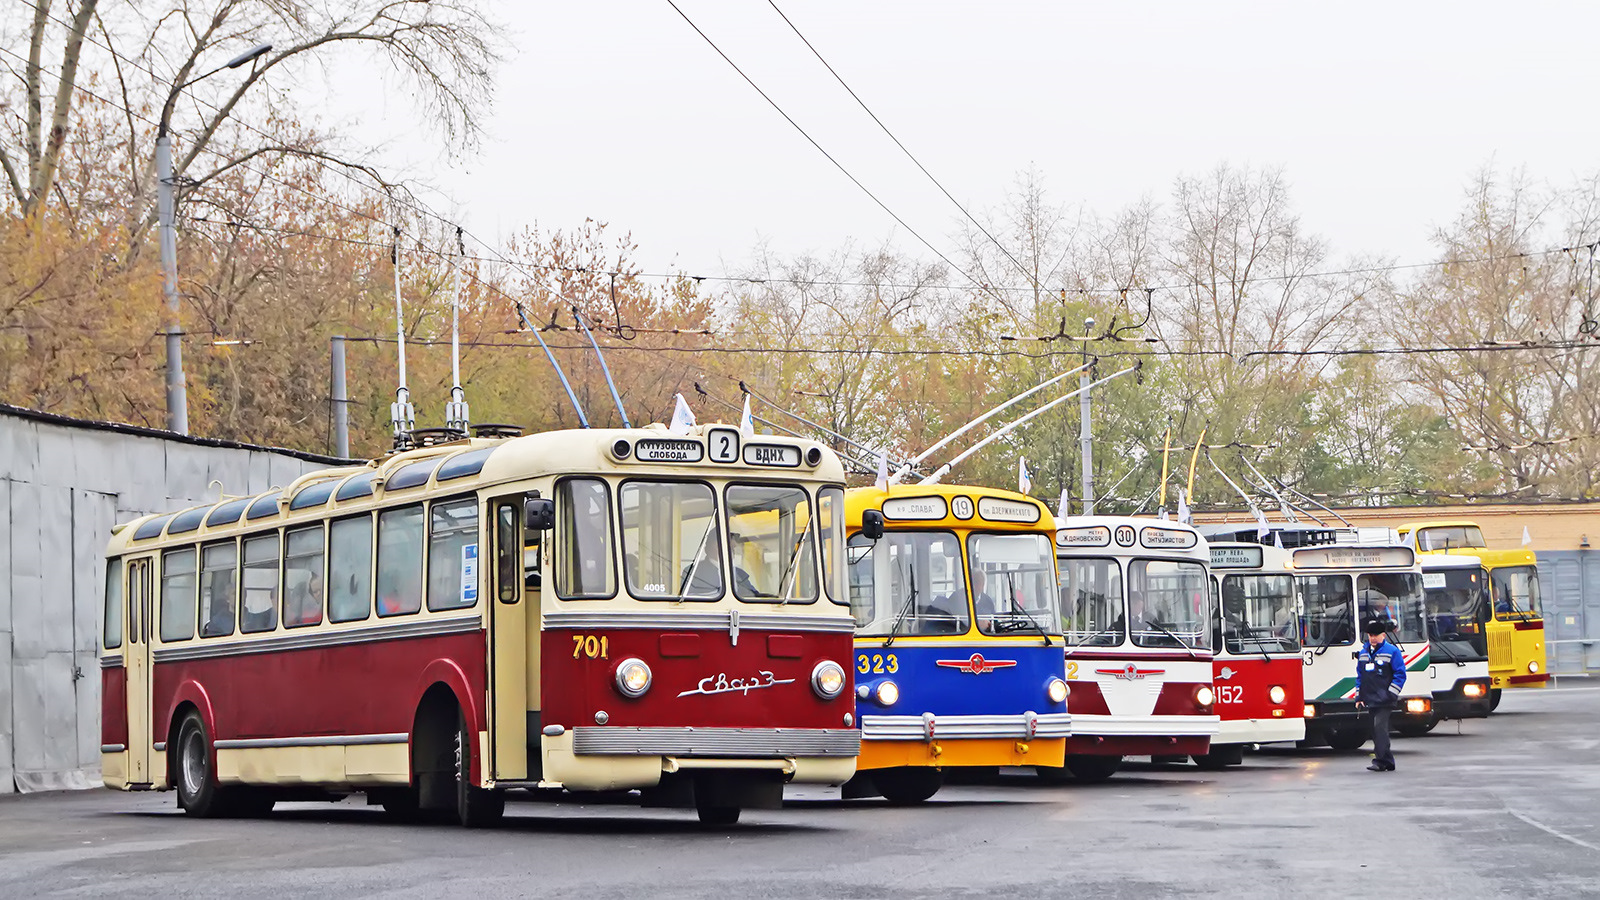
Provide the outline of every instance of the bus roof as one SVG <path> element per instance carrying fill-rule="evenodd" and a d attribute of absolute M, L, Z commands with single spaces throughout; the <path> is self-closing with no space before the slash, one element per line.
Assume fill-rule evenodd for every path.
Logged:
<path fill-rule="evenodd" d="M 852 488 L 846 491 L 846 514 L 848 527 L 859 527 L 865 510 L 876 509 L 883 514 L 886 528 L 923 527 L 968 528 L 978 527 L 1054 531 L 1057 522 L 1044 503 L 1024 494 L 1002 489 L 956 484 L 935 484 L 931 485 L 892 485 L 886 488 L 870 487 Z"/>
<path fill-rule="evenodd" d="M 174 512 L 145 516 L 114 527 L 109 553 L 134 544 L 156 544 L 164 538 L 182 538 L 186 543 L 214 530 L 231 530 L 240 523 L 272 525 L 303 511 L 305 519 L 346 505 L 364 508 L 393 493 L 422 497 L 429 488 L 475 490 L 478 486 L 552 475 L 583 474 L 613 475 L 669 469 L 676 476 L 726 477 L 730 475 L 802 478 L 842 484 L 844 471 L 836 454 L 821 443 L 805 439 L 769 436 L 742 437 L 735 426 L 715 423 L 693 427 L 687 435 L 672 435 L 660 424 L 631 429 L 565 429 L 509 438 L 471 438 L 394 453 L 361 465 L 336 467 L 309 472 L 285 487 L 250 496 L 229 497 Z"/>

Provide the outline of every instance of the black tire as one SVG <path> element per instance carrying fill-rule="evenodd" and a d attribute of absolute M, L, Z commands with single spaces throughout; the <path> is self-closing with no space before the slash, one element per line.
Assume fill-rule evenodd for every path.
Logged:
<path fill-rule="evenodd" d="M 1500 704 L 1502 696 L 1502 689 L 1491 689 L 1489 693 L 1490 704 L 1489 707 L 1491 712 L 1495 711 Z"/>
<path fill-rule="evenodd" d="M 505 807 L 504 791 L 480 788 L 472 785 L 470 775 L 474 740 L 475 736 L 469 733 L 463 713 L 458 713 L 458 724 L 455 743 L 455 776 L 457 817 L 462 825 L 469 828 L 493 827 L 502 819 Z"/>
<path fill-rule="evenodd" d="M 1334 729 L 1327 732 L 1325 737 L 1328 744 L 1332 749 L 1339 751 L 1353 751 L 1362 747 L 1370 737 L 1364 729 L 1350 728 L 1352 729 Z"/>
<path fill-rule="evenodd" d="M 189 815 L 205 818 L 222 816 L 228 811 L 226 797 L 216 782 L 213 769 L 211 744 L 199 712 L 190 711 L 178 727 L 176 747 L 171 751 L 176 753 L 171 769 L 179 808 Z"/>
<path fill-rule="evenodd" d="M 924 802 L 933 796 L 943 784 L 943 774 L 941 770 L 928 767 L 901 767 L 872 772 L 872 780 L 879 793 L 893 805 L 909 805 Z"/>
<path fill-rule="evenodd" d="M 1123 761 L 1123 756 L 1067 755 L 1065 762 L 1065 766 L 1079 783 L 1097 783 L 1106 781 L 1118 771 Z"/>
<path fill-rule="evenodd" d="M 1217 771 L 1229 767 L 1242 765 L 1244 748 L 1242 744 L 1219 745 L 1206 754 L 1195 755 L 1191 758 L 1199 769 L 1210 771 Z"/>
<path fill-rule="evenodd" d="M 369 801 L 381 806 L 385 813 L 397 821 L 408 823 L 424 822 L 428 817 L 419 809 L 418 794 L 415 787 L 375 789 L 369 792 Z"/>
<path fill-rule="evenodd" d="M 703 825 L 711 827 L 728 827 L 738 823 L 741 813 L 741 808 L 737 806 L 717 805 L 697 805 L 696 810 L 699 822 Z"/>
<path fill-rule="evenodd" d="M 1189 762 L 1189 757 L 1185 755 L 1151 755 L 1151 764 L 1155 766 L 1180 765 Z"/>

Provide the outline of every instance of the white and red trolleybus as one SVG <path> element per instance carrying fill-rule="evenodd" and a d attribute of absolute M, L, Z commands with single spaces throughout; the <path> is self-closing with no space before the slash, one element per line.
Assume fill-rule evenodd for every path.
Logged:
<path fill-rule="evenodd" d="M 1057 519 L 1056 552 L 1061 583 L 1071 736 L 1067 740 L 1065 769 L 1080 781 L 1110 778 L 1126 756 L 1205 755 L 1220 723 L 1213 706 L 1209 554 L 1205 540 L 1190 526 L 1164 520 L 1089 516 Z"/>
<path fill-rule="evenodd" d="M 277 799 L 361 792 L 398 815 L 447 810 L 469 826 L 493 823 L 503 812 L 505 789 L 640 790 L 646 805 L 695 807 L 705 822 L 732 823 L 743 807 L 776 807 L 786 782 L 841 784 L 853 775 L 859 747 L 850 677 L 853 623 L 845 608 L 842 468 L 833 452 L 811 441 L 742 437 L 736 428 L 706 425 L 680 436 L 653 425 L 646 429 L 559 431 L 505 439 L 470 439 L 402 452 L 365 465 L 310 473 L 287 488 L 138 520 L 117 529 L 109 546 L 102 656 L 104 781 L 112 789 L 176 789 L 180 807 L 199 816 L 266 811 Z"/>
<path fill-rule="evenodd" d="M 1245 747 L 1263 743 L 1301 741 L 1305 734 L 1301 647 L 1299 639 L 1299 607 L 1287 549 L 1257 544 L 1209 542 L 1212 579 L 1217 590 L 1213 637 L 1215 648 L 1214 685 L 1220 724 L 1207 755 L 1194 757 L 1196 764 L 1208 769 L 1241 764 Z"/>

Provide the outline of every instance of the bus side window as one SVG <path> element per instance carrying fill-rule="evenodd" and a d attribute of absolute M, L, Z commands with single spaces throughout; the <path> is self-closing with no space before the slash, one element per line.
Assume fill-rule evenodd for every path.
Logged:
<path fill-rule="evenodd" d="M 282 616 L 285 627 L 301 627 L 320 624 L 323 615 L 324 597 L 323 558 L 324 554 L 323 531 L 321 524 L 309 527 L 291 530 L 286 533 Z"/>
<path fill-rule="evenodd" d="M 430 531 L 428 551 L 428 607 L 430 611 L 464 609 L 477 605 L 479 585 L 479 571 L 478 506 L 475 498 L 432 503 L 430 514 Z"/>
<path fill-rule="evenodd" d="M 378 518 L 377 612 L 380 617 L 416 613 L 421 606 L 423 551 L 423 508 L 419 504 L 380 512 Z"/>
<path fill-rule="evenodd" d="M 230 636 L 235 632 L 237 613 L 236 595 L 238 551 L 236 543 L 206 545 L 202 551 L 201 605 L 202 611 L 200 632 L 202 637 Z"/>
<path fill-rule="evenodd" d="M 163 642 L 187 640 L 194 636 L 196 613 L 196 550 L 190 549 L 167 551 L 162 557 L 159 635 Z"/>
<path fill-rule="evenodd" d="M 119 558 L 107 559 L 106 568 L 104 606 L 104 624 L 103 645 L 107 650 L 116 649 L 122 647 L 123 631 L 123 561 Z"/>
<path fill-rule="evenodd" d="M 365 621 L 372 613 L 372 559 L 373 521 L 370 514 L 333 521 L 330 530 L 330 548 L 329 571 L 330 577 L 329 620 L 333 622 Z"/>
<path fill-rule="evenodd" d="M 247 538 L 243 541 L 241 632 L 256 633 L 275 630 L 277 625 L 278 587 L 280 580 L 279 536 L 275 533 Z"/>

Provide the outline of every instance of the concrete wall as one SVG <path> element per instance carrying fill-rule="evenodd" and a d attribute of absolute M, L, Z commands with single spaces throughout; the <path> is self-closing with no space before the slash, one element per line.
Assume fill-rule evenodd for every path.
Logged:
<path fill-rule="evenodd" d="M 100 673 L 97 660 L 103 589 L 103 551 L 113 525 L 142 515 L 217 500 L 219 488 L 230 494 L 253 493 L 288 484 L 303 473 L 339 462 L 330 458 L 226 442 L 189 439 L 154 430 L 72 420 L 0 405 L 0 565 L 0 793 L 94 786 L 99 780 Z"/>

